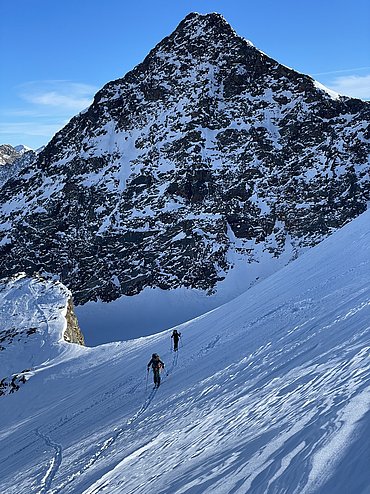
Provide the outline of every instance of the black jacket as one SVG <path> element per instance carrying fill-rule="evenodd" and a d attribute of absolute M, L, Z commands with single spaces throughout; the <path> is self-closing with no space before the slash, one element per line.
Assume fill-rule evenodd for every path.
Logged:
<path fill-rule="evenodd" d="M 158 369 L 166 367 L 165 366 L 165 364 L 158 358 L 153 358 L 153 356 L 147 365 L 148 371 L 151 364 L 152 366 L 153 371 Z"/>

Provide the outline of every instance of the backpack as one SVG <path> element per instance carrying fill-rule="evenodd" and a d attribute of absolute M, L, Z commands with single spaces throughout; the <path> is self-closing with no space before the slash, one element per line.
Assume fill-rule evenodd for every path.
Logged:
<path fill-rule="evenodd" d="M 152 368 L 156 370 L 161 370 L 159 369 L 163 368 L 163 365 L 158 354 L 155 354 L 155 357 L 152 357 Z"/>

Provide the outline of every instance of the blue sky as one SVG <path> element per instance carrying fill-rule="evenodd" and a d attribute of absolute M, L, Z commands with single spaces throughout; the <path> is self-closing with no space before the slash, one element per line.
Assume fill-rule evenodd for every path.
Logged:
<path fill-rule="evenodd" d="M 237 32 L 274 59 L 301 72 L 312 75 L 316 80 L 341 93 L 370 100 L 370 2 L 366 0 L 145 0 L 134 2 L 127 0 L 65 0 L 61 1 L 43 0 L 1 0 L 0 5 L 1 26 L 0 31 L 1 62 L 0 93 L 0 143 L 23 144 L 36 148 L 46 143 L 71 117 L 90 104 L 93 96 L 106 82 L 121 77 L 142 60 L 161 39 L 172 32 L 185 15 L 193 11 L 202 13 L 220 12 Z"/>

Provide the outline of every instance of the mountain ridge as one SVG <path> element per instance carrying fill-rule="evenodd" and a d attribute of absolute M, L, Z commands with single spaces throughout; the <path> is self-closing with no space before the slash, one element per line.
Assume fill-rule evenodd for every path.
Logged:
<path fill-rule="evenodd" d="M 147 286 L 165 290 L 183 286 L 213 294 L 233 268 L 238 269 L 237 259 L 245 265 L 268 262 L 278 268 L 284 256 L 293 259 L 365 210 L 369 199 L 370 103 L 345 97 L 334 98 L 315 84 L 314 80 L 274 61 L 240 36 L 217 14 L 189 14 L 172 33 L 153 48 L 144 61 L 123 77 L 107 84 L 97 93 L 91 106 L 71 120 L 50 142 L 33 163 L 3 185 L 0 192 L 1 209 L 0 252 L 3 257 L 3 276 L 15 271 L 48 272 L 58 276 L 73 292 L 77 305 L 96 300 L 111 301 L 121 296 L 138 294 Z M 245 290 L 260 277 L 255 274 L 245 281 Z"/>

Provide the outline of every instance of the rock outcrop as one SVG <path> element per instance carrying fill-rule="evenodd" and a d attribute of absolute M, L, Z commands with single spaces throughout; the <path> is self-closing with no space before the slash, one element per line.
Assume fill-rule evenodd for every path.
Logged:
<path fill-rule="evenodd" d="M 79 326 L 77 318 L 74 310 L 74 306 L 72 298 L 69 298 L 68 301 L 66 317 L 66 323 L 67 321 L 66 329 L 63 334 L 64 340 L 71 343 L 75 343 L 81 345 L 85 345 L 84 337 L 82 332 Z"/>
<path fill-rule="evenodd" d="M 16 159 L 20 157 L 20 153 L 12 146 L 7 144 L 3 144 L 1 145 L 0 146 L 0 166 L 13 163 Z"/>

